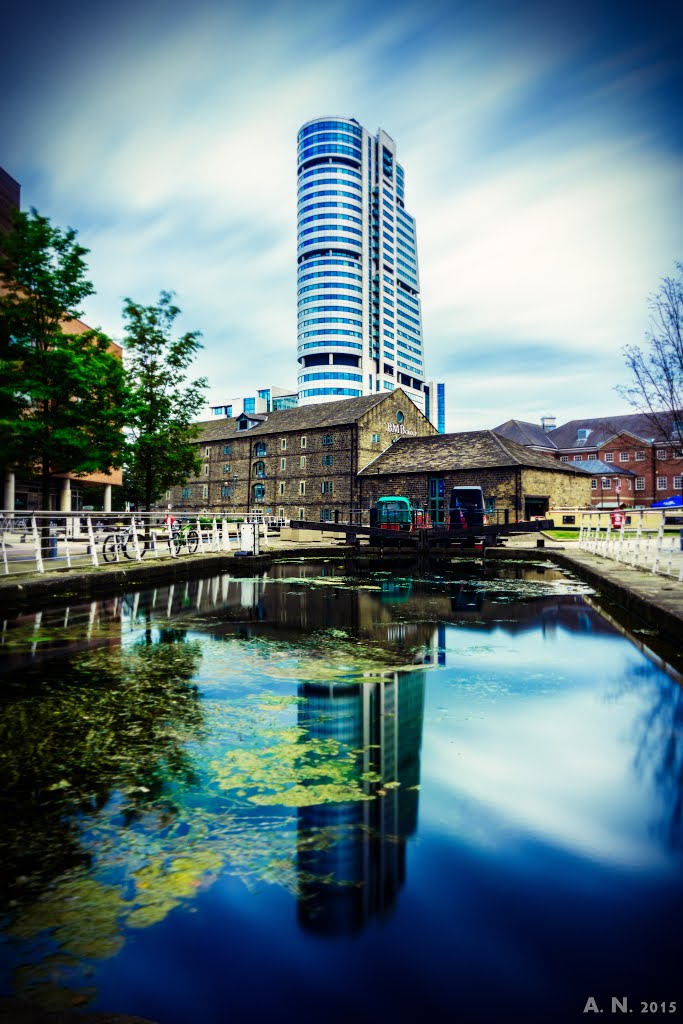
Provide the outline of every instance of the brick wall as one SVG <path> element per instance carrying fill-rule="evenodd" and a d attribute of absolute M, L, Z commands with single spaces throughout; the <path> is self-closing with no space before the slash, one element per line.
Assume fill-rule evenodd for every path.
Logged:
<path fill-rule="evenodd" d="M 342 427 L 254 435 L 251 431 L 219 441 L 203 442 L 200 446 L 202 465 L 199 477 L 189 480 L 185 486 L 190 489 L 190 497 L 182 498 L 182 488 L 173 488 L 170 500 L 178 510 L 203 508 L 227 513 L 260 510 L 267 514 L 277 515 L 281 509 L 286 518 L 299 518 L 299 509 L 304 507 L 306 518 L 320 519 L 320 509 L 339 509 L 348 510 L 351 498 L 351 467 L 353 463 L 354 427 L 346 425 Z M 230 495 L 221 496 L 222 485 L 230 488 Z M 255 488 L 263 488 L 261 499 L 256 496 Z"/>
<path fill-rule="evenodd" d="M 524 497 L 539 495 L 549 497 L 549 507 L 585 507 L 590 505 L 591 499 L 591 492 L 590 479 L 585 475 L 572 475 L 564 473 L 556 473 L 530 468 L 524 468 L 522 472 L 522 488 Z"/>
<path fill-rule="evenodd" d="M 505 467 L 503 468 L 445 472 L 440 474 L 421 473 L 397 474 L 374 477 L 365 475 L 362 479 L 362 506 L 368 510 L 383 495 L 397 494 L 407 496 L 415 506 L 429 508 L 429 477 L 443 477 L 446 514 L 448 510 L 451 489 L 456 486 L 482 486 L 485 502 L 493 501 L 497 513 L 502 514 L 507 508 L 511 519 L 517 519 L 524 515 L 526 497 L 547 497 L 549 507 L 584 507 L 589 505 L 591 492 L 589 477 L 557 472 L 525 467 Z"/>
<path fill-rule="evenodd" d="M 401 436 L 431 436 L 438 433 L 437 429 L 429 422 L 409 398 L 402 392 L 393 392 L 388 400 L 377 406 L 364 415 L 359 422 L 358 471 L 362 470 Z M 403 420 L 400 424 L 396 418 L 399 411 L 403 416 Z"/>
<path fill-rule="evenodd" d="M 589 457 L 600 459 L 613 466 L 615 470 L 622 468 L 636 474 L 635 478 L 625 474 L 621 477 L 616 471 L 613 478 L 600 475 L 593 478 L 597 483 L 591 490 L 591 500 L 594 505 L 625 503 L 647 505 L 681 493 L 681 477 L 683 473 L 683 450 L 676 445 L 659 443 L 648 444 L 641 439 L 625 436 L 616 439 L 605 447 L 579 453 L 567 449 L 557 453 L 556 458 L 575 462 L 575 455 L 584 460 Z M 617 479 L 621 480 L 621 490 L 616 489 L 615 483 Z"/>
<path fill-rule="evenodd" d="M 226 439 L 203 441 L 198 445 L 202 460 L 200 475 L 185 483 L 191 496 L 182 498 L 183 488 L 173 487 L 169 501 L 177 511 L 209 510 L 222 513 L 242 513 L 259 509 L 268 514 L 283 514 L 286 519 L 298 519 L 302 508 L 306 519 L 346 519 L 358 508 L 359 496 L 357 473 L 402 434 L 433 434 L 437 431 L 403 392 L 396 392 L 362 416 L 357 423 L 303 430 L 233 433 L 233 426 L 226 421 Z M 263 500 L 254 499 L 254 486 L 264 487 Z M 264 477 L 256 477 L 257 463 L 263 463 Z M 230 496 L 221 496 L 222 485 L 230 487 Z M 257 445 L 265 445 L 265 454 L 257 455 Z M 404 416 L 400 424 L 396 418 L 399 412 Z"/>

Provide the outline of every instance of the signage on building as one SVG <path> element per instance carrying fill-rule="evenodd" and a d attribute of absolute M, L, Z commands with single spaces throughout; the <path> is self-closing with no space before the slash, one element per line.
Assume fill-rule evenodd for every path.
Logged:
<path fill-rule="evenodd" d="M 417 436 L 417 432 L 409 430 L 402 424 L 397 423 L 387 422 L 386 428 L 389 433 L 397 434 L 407 436 Z"/>

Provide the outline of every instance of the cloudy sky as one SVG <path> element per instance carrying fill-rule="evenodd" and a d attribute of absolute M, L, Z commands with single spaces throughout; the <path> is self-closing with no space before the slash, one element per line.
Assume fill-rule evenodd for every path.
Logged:
<path fill-rule="evenodd" d="M 165 0 L 122 0 L 106 5 L 67 0 L 48 9 L 27 0 L 3 16 L 3 58 L 1 64 L 0 165 L 22 184 L 22 203 L 79 232 L 97 293 L 85 306 L 85 318 L 120 341 L 122 299 L 153 303 L 162 289 L 174 290 L 183 312 L 180 328 L 202 330 L 204 348 L 196 370 L 210 379 L 209 402 L 218 403 L 268 384 L 296 385 L 296 132 L 304 121 L 323 115 L 353 116 L 374 133 L 380 125 L 395 139 L 406 176 L 406 207 L 417 220 L 427 376 L 447 384 L 447 430 L 487 428 L 512 417 L 537 421 L 545 413 L 565 419 L 629 411 L 613 388 L 626 380 L 621 347 L 641 342 L 647 326 L 647 298 L 683 256 L 681 57 L 683 9 L 677 0 L 629 3 L 460 0 L 387 3 L 231 0 L 183 5 Z"/>

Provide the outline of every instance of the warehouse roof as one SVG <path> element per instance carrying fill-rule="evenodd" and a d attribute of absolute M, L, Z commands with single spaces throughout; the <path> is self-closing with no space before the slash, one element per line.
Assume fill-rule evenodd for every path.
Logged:
<path fill-rule="evenodd" d="M 554 472 L 577 473 L 573 464 L 557 462 L 554 458 L 537 452 L 488 430 L 465 432 L 398 439 L 362 471 L 360 475 L 424 472 L 433 472 L 518 466 L 536 468 Z"/>
<path fill-rule="evenodd" d="M 274 411 L 267 414 L 245 414 L 236 418 L 226 418 L 204 421 L 199 424 L 201 430 L 199 442 L 222 440 L 235 436 L 268 434 L 338 426 L 354 423 L 370 410 L 388 398 L 387 393 L 362 397 L 346 399 Z M 247 430 L 238 430 L 238 421 L 245 418 L 250 421 L 258 421 L 258 425 L 252 426 Z"/>

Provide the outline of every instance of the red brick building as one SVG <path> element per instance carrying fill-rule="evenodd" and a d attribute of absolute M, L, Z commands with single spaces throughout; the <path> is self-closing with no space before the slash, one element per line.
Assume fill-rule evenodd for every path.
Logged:
<path fill-rule="evenodd" d="M 680 426 L 683 419 L 683 411 L 679 418 L 669 413 L 658 414 L 658 425 L 646 414 L 636 414 L 573 420 L 557 427 L 510 420 L 494 429 L 498 433 L 565 463 L 582 464 L 591 477 L 592 503 L 597 506 L 608 507 L 621 504 L 647 506 L 682 493 L 683 455 Z"/>

